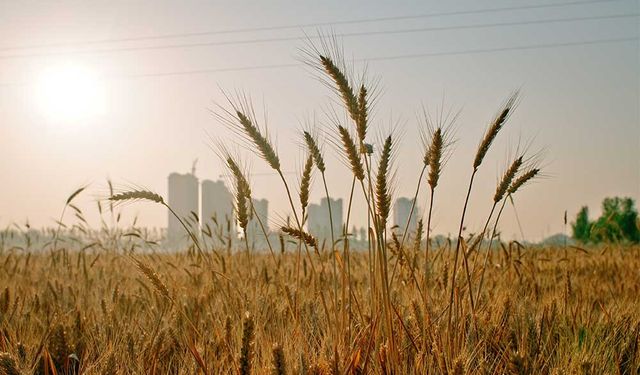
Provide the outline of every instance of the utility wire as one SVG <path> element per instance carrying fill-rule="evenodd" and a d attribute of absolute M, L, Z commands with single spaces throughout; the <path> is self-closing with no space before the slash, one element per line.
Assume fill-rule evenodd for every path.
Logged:
<path fill-rule="evenodd" d="M 638 36 L 629 37 L 571 42 L 528 45 L 518 46 L 475 49 L 471 49 L 456 51 L 448 51 L 398 55 L 373 57 L 356 59 L 351 61 L 355 62 L 385 61 L 434 57 L 463 55 L 480 54 L 498 52 L 530 50 L 541 49 L 571 47 L 576 46 L 631 42 L 640 40 Z M 176 76 L 245 71 L 300 67 L 305 67 L 304 63 L 288 63 L 286 64 L 258 65 L 238 67 L 215 68 L 149 73 L 135 74 L 119 76 L 114 78 L 132 79 L 141 78 Z M 2 83 L 0 87 L 22 86 L 26 86 L 26 83 Z"/>
<path fill-rule="evenodd" d="M 471 49 L 458 51 L 438 52 L 384 56 L 354 59 L 350 61 L 357 62 L 381 61 L 407 59 L 474 54 L 520 50 L 524 50 L 589 45 L 635 41 L 640 40 L 638 37 L 630 37 L 626 38 L 620 38 L 573 42 L 543 44 L 519 46 L 478 49 Z M 291 63 L 287 64 L 282 64 L 262 65 L 238 67 L 220 68 L 153 73 L 130 75 L 124 77 L 131 78 L 137 78 L 158 77 L 178 75 L 186 75 L 227 72 L 270 69 L 300 67 L 306 66 L 302 63 Z"/>
<path fill-rule="evenodd" d="M 254 44 L 289 41 L 299 41 L 305 39 L 322 39 L 322 35 L 316 36 L 298 37 L 285 37 L 231 41 L 220 41 L 189 43 L 171 44 L 167 45 L 122 47 L 69 51 L 47 52 L 26 54 L 6 55 L 0 55 L 0 60 L 24 58 L 67 55 L 72 54 L 89 54 L 116 53 L 138 51 L 161 50 L 181 48 L 187 48 L 228 45 Z M 413 33 L 433 31 L 458 30 L 528 25 L 585 21 L 616 19 L 633 18 L 637 18 L 640 14 L 617 14 L 613 15 L 576 17 L 522 21 L 515 21 L 466 25 L 414 28 L 394 30 L 368 31 L 337 34 L 334 36 L 344 38 L 353 37 L 379 35 L 387 35 Z"/>
<path fill-rule="evenodd" d="M 61 47 L 75 47 L 83 45 L 90 45 L 114 43 L 144 41 L 181 38 L 201 36 L 216 35 L 263 31 L 267 31 L 343 25 L 373 23 L 389 21 L 429 18 L 447 16 L 479 14 L 519 10 L 541 9 L 604 3 L 614 3 L 622 0 L 582 0 L 559 3 L 545 4 L 534 4 L 519 6 L 512 6 L 471 10 L 439 12 L 423 14 L 382 17 L 320 22 L 313 23 L 280 25 L 207 31 L 198 32 L 172 33 L 134 37 L 110 38 L 72 42 L 47 43 L 24 46 L 13 46 L 0 48 L 0 52 L 42 48 Z"/>

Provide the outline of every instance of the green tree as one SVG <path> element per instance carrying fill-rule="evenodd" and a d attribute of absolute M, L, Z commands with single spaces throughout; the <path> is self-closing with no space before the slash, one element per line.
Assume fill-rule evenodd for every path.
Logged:
<path fill-rule="evenodd" d="M 591 228 L 592 224 L 589 220 L 588 215 L 588 207 L 583 206 L 577 215 L 575 223 L 571 223 L 573 235 L 574 239 L 580 242 L 586 243 L 590 241 Z"/>
<path fill-rule="evenodd" d="M 640 243 L 640 230 L 638 226 L 638 213 L 633 199 L 628 197 L 623 198 L 617 197 L 612 198 L 605 198 L 602 203 L 602 215 L 594 222 L 590 222 L 588 216 L 588 207 L 583 207 L 577 215 L 575 223 L 572 223 L 573 237 L 577 240 L 584 243 L 592 241 L 597 243 L 602 242 L 623 242 Z"/>

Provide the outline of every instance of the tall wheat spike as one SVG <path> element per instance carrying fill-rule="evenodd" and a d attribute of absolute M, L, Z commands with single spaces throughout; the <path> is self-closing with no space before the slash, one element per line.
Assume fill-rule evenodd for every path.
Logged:
<path fill-rule="evenodd" d="M 264 136 L 252 121 L 249 116 L 239 110 L 236 109 L 236 115 L 240 125 L 247 135 L 253 142 L 259 151 L 260 154 L 267 163 L 275 170 L 280 170 L 280 161 L 274 147 L 266 136 Z"/>
<path fill-rule="evenodd" d="M 368 91 L 364 84 L 362 84 L 359 91 L 358 100 L 358 116 L 356 122 L 356 127 L 358 138 L 360 142 L 360 146 L 363 148 L 366 137 L 368 125 L 368 101 L 367 97 Z M 361 152 L 365 152 L 362 149 Z"/>
<path fill-rule="evenodd" d="M 521 156 L 516 158 L 505 172 L 498 185 L 493 199 L 495 203 L 501 201 L 504 196 L 511 185 L 511 184 L 523 162 L 523 157 Z"/>
<path fill-rule="evenodd" d="M 229 155 L 226 160 L 227 165 L 234 179 L 235 195 L 235 206 L 239 224 L 246 237 L 246 232 L 249 219 L 251 215 L 250 209 L 251 201 L 251 191 L 250 186 L 247 180 L 237 162 Z"/>
<path fill-rule="evenodd" d="M 350 164 L 352 171 L 354 175 L 358 180 L 363 181 L 365 177 L 363 166 L 359 155 L 358 150 L 351 136 L 345 126 L 338 126 L 338 130 L 345 154 Z"/>
<path fill-rule="evenodd" d="M 344 73 L 339 68 L 332 59 L 331 57 L 319 55 L 319 60 L 325 71 L 333 80 L 348 112 L 353 121 L 357 122 L 359 117 L 359 111 L 358 100 L 348 79 Z"/>
<path fill-rule="evenodd" d="M 325 173 L 326 167 L 323 156 L 317 143 L 313 136 L 307 131 L 303 131 L 303 136 L 308 149 L 310 154 L 313 158 L 313 160 L 316 166 L 321 173 Z"/>
<path fill-rule="evenodd" d="M 299 196 L 302 210 L 304 213 L 308 205 L 309 199 L 309 193 L 312 175 L 312 170 L 314 163 L 314 157 L 310 154 L 307 158 L 303 170 L 300 185 L 300 189 Z"/>
<path fill-rule="evenodd" d="M 513 181 L 508 190 L 508 194 L 511 195 L 518 191 L 520 188 L 533 179 L 538 176 L 540 172 L 540 168 L 531 168 L 522 174 L 517 178 Z"/>
<path fill-rule="evenodd" d="M 439 127 L 434 131 L 432 138 L 432 142 L 427 153 L 425 153 L 424 161 L 429 163 L 429 171 L 428 182 L 432 190 L 435 189 L 439 181 L 442 166 L 444 149 L 444 141 L 443 130 Z"/>
<path fill-rule="evenodd" d="M 512 112 L 517 102 L 518 96 L 518 92 L 515 92 L 507 101 L 497 115 L 488 128 L 480 144 L 479 144 L 473 164 L 473 168 L 476 169 L 480 166 L 490 147 Z"/>
<path fill-rule="evenodd" d="M 390 135 L 385 139 L 381 154 L 378 168 L 378 172 L 376 176 L 376 189 L 375 193 L 379 219 L 380 230 L 384 231 L 390 212 L 391 198 L 389 193 L 388 178 L 389 167 L 392 149 L 392 137 Z"/>

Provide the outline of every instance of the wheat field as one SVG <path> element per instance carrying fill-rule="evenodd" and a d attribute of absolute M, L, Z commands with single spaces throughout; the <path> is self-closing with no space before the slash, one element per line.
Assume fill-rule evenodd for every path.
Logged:
<path fill-rule="evenodd" d="M 448 298 L 446 285 L 453 259 L 449 248 L 435 249 L 426 307 L 412 282 L 406 264 L 401 265 L 392 295 L 395 353 L 391 353 L 380 331 L 381 317 L 371 305 L 366 253 L 352 256 L 352 305 L 332 306 L 330 281 L 313 275 L 305 262 L 297 279 L 295 255 L 277 253 L 275 265 L 271 256 L 259 255 L 249 260 L 245 254 L 225 255 L 207 261 L 195 253 L 130 255 L 94 250 L 38 254 L 4 250 L 1 254 L 0 341 L 0 368 L 8 374 L 28 373 L 91 374 L 169 373 L 184 374 L 270 373 L 279 374 L 390 373 L 523 373 L 638 374 L 638 347 L 640 299 L 640 248 L 610 247 L 584 251 L 571 248 L 566 253 L 559 248 L 523 249 L 514 244 L 491 253 L 485 292 L 476 304 L 477 331 L 464 304 L 448 330 L 445 313 Z M 421 254 L 408 251 L 412 262 L 421 262 Z M 455 298 L 464 298 L 464 289 L 460 288 Z M 328 253 L 319 255 L 328 266 Z"/>

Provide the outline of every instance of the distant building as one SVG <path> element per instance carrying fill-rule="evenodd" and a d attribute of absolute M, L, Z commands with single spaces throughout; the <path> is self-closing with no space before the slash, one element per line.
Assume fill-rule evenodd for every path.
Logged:
<path fill-rule="evenodd" d="M 400 198 L 396 199 L 394 207 L 394 225 L 398 226 L 398 231 L 403 232 L 408 222 L 409 224 L 408 230 L 409 232 L 417 230 L 416 229 L 418 213 L 417 205 L 414 209 L 410 216 L 410 214 L 414 199 L 405 198 L 404 196 Z"/>
<path fill-rule="evenodd" d="M 308 229 L 309 233 L 316 237 L 321 245 L 325 240 L 328 247 L 331 245 L 331 224 L 329 212 L 329 207 L 327 197 L 321 199 L 320 204 L 310 204 L 308 207 Z M 343 203 L 342 199 L 331 199 L 331 217 L 333 220 L 334 239 L 336 240 L 342 236 L 343 218 Z"/>
<path fill-rule="evenodd" d="M 264 250 L 266 247 L 266 240 L 260 222 L 264 227 L 265 231 L 269 232 L 268 221 L 268 200 L 264 199 L 254 199 L 252 200 L 255 211 L 256 212 L 251 214 L 251 218 L 248 223 L 247 228 L 247 235 L 250 246 L 254 246 L 258 250 Z M 260 220 L 260 221 L 255 217 L 256 213 Z"/>
<path fill-rule="evenodd" d="M 223 181 L 219 181 L 203 180 L 201 187 L 201 212 L 200 216 L 202 228 L 206 231 L 211 230 L 213 233 L 222 231 L 223 235 L 227 235 L 231 227 L 235 227 L 235 222 L 233 218 L 233 197 L 225 185 Z M 229 228 L 226 227 L 229 222 Z M 232 229 L 234 233 L 236 229 Z"/>
<path fill-rule="evenodd" d="M 168 204 L 185 223 L 185 224 L 197 227 L 198 224 L 193 215 L 199 213 L 199 188 L 198 179 L 192 174 L 187 174 L 171 173 L 168 178 Z M 177 218 L 169 211 L 168 218 L 167 237 L 169 241 L 176 242 L 187 238 L 187 234 Z"/>

